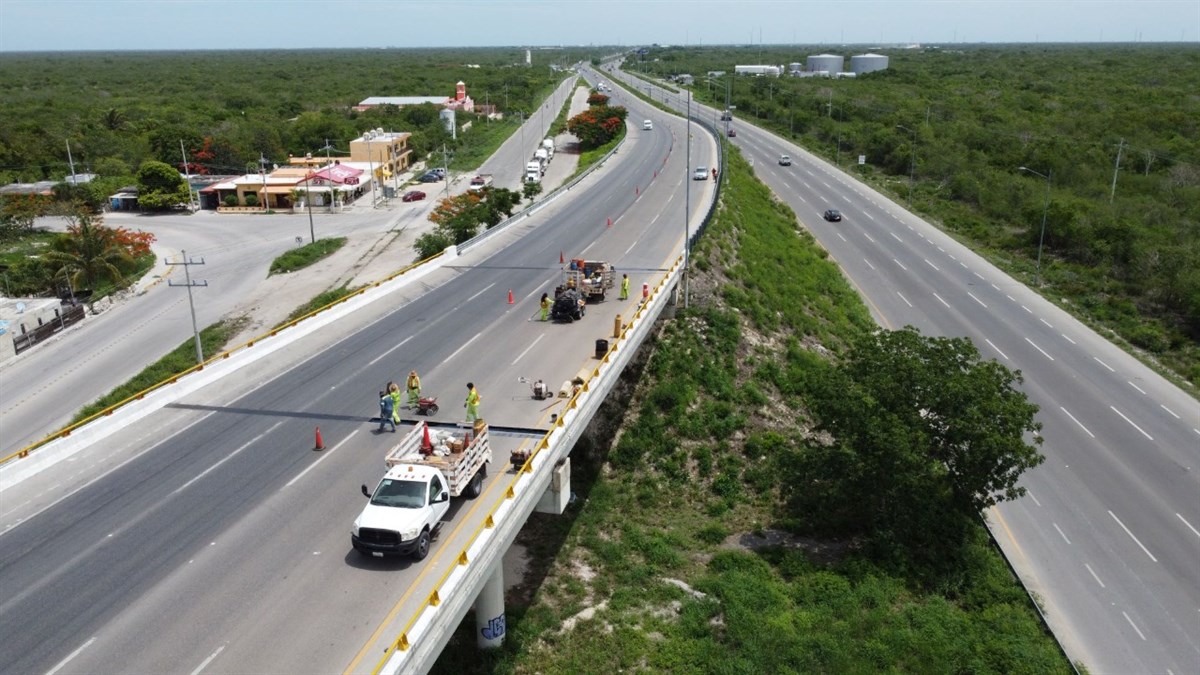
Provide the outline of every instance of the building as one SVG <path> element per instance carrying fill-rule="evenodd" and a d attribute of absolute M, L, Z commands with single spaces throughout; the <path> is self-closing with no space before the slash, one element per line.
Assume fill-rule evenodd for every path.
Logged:
<path fill-rule="evenodd" d="M 827 54 L 819 54 L 817 55 L 811 55 L 806 58 L 806 72 L 819 75 L 829 76 L 831 77 L 844 70 L 844 57 L 839 55 Z"/>
<path fill-rule="evenodd" d="M 17 299 L 0 296 L 0 363 L 43 341 L 74 323 L 83 319 L 85 313 L 82 305 L 65 305 L 58 298 L 23 298 Z"/>
<path fill-rule="evenodd" d="M 410 166 L 411 150 L 408 143 L 411 134 L 407 132 L 384 132 L 381 128 L 366 132 L 350 142 L 350 162 L 355 163 L 372 165 L 376 182 L 381 184 L 396 174 L 402 173 Z"/>
<path fill-rule="evenodd" d="M 851 72 L 858 74 L 863 74 L 887 69 L 889 64 L 888 56 L 872 53 L 851 56 Z"/>
<path fill-rule="evenodd" d="M 782 66 L 766 65 L 735 65 L 735 74 L 740 75 L 766 76 L 777 77 L 783 72 Z"/>
<path fill-rule="evenodd" d="M 377 106 L 386 105 L 393 105 L 399 107 L 427 104 L 437 105 L 444 108 L 458 110 L 465 112 L 474 112 L 474 101 L 466 94 L 466 84 L 460 80 L 456 85 L 454 97 L 440 96 L 376 96 L 365 99 L 352 108 L 357 111 L 364 111 Z"/>

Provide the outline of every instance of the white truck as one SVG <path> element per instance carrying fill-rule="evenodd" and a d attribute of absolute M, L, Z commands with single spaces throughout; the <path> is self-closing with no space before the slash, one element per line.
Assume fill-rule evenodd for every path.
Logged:
<path fill-rule="evenodd" d="M 542 163 L 535 161 L 530 161 L 525 168 L 525 182 L 540 182 L 540 179 L 544 172 L 543 165 Z"/>
<path fill-rule="evenodd" d="M 407 555 L 419 560 L 425 558 L 448 510 L 451 497 L 464 496 L 472 500 L 481 494 L 487 465 L 492 460 L 486 422 L 476 421 L 473 431 L 429 433 L 429 428 L 424 421 L 419 422 L 385 457 L 386 473 L 372 493 L 364 484 L 361 492 L 371 500 L 354 522 L 351 534 L 353 548 L 363 554 L 376 557 L 391 555 Z"/>
<path fill-rule="evenodd" d="M 542 140 L 542 149 L 545 149 L 548 154 L 548 158 L 552 158 L 554 154 L 555 149 L 553 140 L 549 138 Z"/>
<path fill-rule="evenodd" d="M 471 191 L 480 191 L 492 185 L 493 181 L 493 174 L 479 174 L 471 179 L 468 190 Z"/>
<path fill-rule="evenodd" d="M 539 147 L 535 152 L 533 157 L 534 161 L 539 161 L 544 166 L 550 162 L 549 154 L 545 148 Z"/>
<path fill-rule="evenodd" d="M 564 270 L 563 285 L 558 288 L 572 288 L 577 290 L 586 302 L 603 301 L 608 290 L 615 286 L 615 270 L 610 263 L 603 261 L 591 261 L 580 259 L 572 259 Z"/>

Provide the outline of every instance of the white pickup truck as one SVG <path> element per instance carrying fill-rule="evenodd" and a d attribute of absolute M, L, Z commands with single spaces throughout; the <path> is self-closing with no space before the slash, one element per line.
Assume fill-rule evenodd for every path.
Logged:
<path fill-rule="evenodd" d="M 425 558 L 448 510 L 450 498 L 462 496 L 473 499 L 481 493 L 487 465 L 492 458 L 486 423 L 477 421 L 472 436 L 471 432 L 438 432 L 430 436 L 430 455 L 423 452 L 428 426 L 421 420 L 385 457 L 387 471 L 372 493 L 364 484 L 361 492 L 371 500 L 354 522 L 352 530 L 352 546 L 362 554 L 378 557 L 389 555 L 408 555 L 419 561 Z"/>
<path fill-rule="evenodd" d="M 477 192 L 491 186 L 493 182 L 493 174 L 479 174 L 471 179 L 468 190 Z"/>

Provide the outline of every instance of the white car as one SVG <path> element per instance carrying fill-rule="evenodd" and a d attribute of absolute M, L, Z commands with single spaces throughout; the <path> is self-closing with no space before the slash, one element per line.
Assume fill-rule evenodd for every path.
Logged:
<path fill-rule="evenodd" d="M 692 178 L 694 180 L 708 180 L 708 171 L 707 167 L 703 166 L 698 166 L 694 171 Z"/>
<path fill-rule="evenodd" d="M 791 166 L 792 162 L 790 156 L 786 155 L 781 155 L 778 161 L 780 166 Z"/>
<path fill-rule="evenodd" d="M 643 124 L 643 130 L 653 130 L 653 124 L 651 120 L 645 120 Z"/>

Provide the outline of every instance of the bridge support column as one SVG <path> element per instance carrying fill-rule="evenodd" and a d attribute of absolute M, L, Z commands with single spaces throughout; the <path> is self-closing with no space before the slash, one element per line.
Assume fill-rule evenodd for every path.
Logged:
<path fill-rule="evenodd" d="M 477 632 L 477 646 L 481 649 L 497 648 L 502 645 L 506 631 L 506 621 L 504 603 L 503 567 L 498 559 L 489 578 L 484 584 L 475 602 L 475 612 Z"/>

